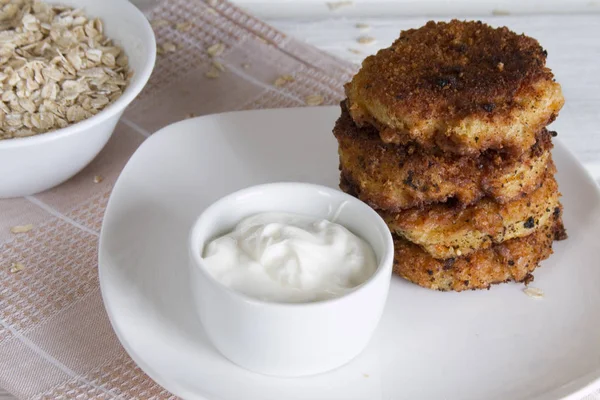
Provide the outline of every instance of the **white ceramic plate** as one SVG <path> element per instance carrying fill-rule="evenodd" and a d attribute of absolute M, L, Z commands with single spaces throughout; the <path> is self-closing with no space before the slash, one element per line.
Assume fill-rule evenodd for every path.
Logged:
<path fill-rule="evenodd" d="M 554 153 L 565 210 L 565 221 L 570 239 L 555 244 L 555 254 L 536 271 L 534 285 L 546 293 L 540 301 L 524 295 L 522 284 L 504 284 L 485 291 L 446 293 L 426 290 L 394 277 L 384 315 L 374 338 L 364 353 L 348 365 L 332 372 L 307 378 L 281 379 L 250 373 L 230 363 L 209 345 L 193 308 L 188 282 L 186 239 L 193 221 L 207 205 L 227 193 L 255 184 L 278 181 L 305 181 L 337 187 L 338 173 L 337 145 L 331 130 L 340 108 L 327 107 L 230 113 L 191 119 L 166 127 L 146 140 L 127 164 L 113 191 L 105 216 L 99 251 L 100 282 L 107 311 L 115 330 L 126 350 L 147 374 L 170 391 L 187 399 L 255 400 L 308 399 L 435 399 L 580 399 L 600 377 L 600 269 L 599 238 L 600 196 L 597 188 L 574 157 L 557 140 Z"/>

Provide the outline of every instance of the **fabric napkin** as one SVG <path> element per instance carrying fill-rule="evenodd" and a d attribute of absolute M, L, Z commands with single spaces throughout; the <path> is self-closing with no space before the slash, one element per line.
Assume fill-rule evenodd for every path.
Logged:
<path fill-rule="evenodd" d="M 290 38 L 224 1 L 163 0 L 146 13 L 155 30 L 159 52 L 154 72 L 147 86 L 125 113 L 108 145 L 86 169 L 63 185 L 38 195 L 15 199 L 0 200 L 0 387 L 23 399 L 175 399 L 172 395 L 156 384 L 140 370 L 121 347 L 108 321 L 99 291 L 97 268 L 97 245 L 103 215 L 113 184 L 128 159 L 145 138 L 163 126 L 185 118 L 226 111 L 339 103 L 343 96 L 342 84 L 350 79 L 356 67 Z M 600 398 L 591 394 L 587 400 Z M 12 233 L 15 227 L 23 233 Z"/>
<path fill-rule="evenodd" d="M 355 67 L 290 38 L 224 1 L 164 0 L 146 13 L 155 30 L 159 52 L 154 72 L 146 88 L 127 110 L 106 148 L 85 170 L 61 186 L 38 195 L 15 199 L 0 200 L 0 387 L 23 399 L 51 399 L 174 398 L 139 369 L 121 347 L 110 325 L 100 296 L 97 268 L 97 245 L 103 215 L 113 184 L 128 159 L 145 138 L 163 126 L 188 117 L 234 110 L 301 106 L 338 103 L 343 96 L 342 86 L 353 74 Z M 23 233 L 12 233 L 10 229 L 18 226 Z"/>

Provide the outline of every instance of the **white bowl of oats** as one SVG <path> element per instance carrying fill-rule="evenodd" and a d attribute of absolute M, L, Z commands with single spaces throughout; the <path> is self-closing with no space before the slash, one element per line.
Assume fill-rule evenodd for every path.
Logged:
<path fill-rule="evenodd" d="M 156 45 L 152 28 L 143 14 L 127 0 L 66 0 L 42 2 L 31 0 L 11 0 L 8 4 L 0 5 L 0 198 L 24 196 L 40 192 L 62 183 L 83 169 L 105 146 L 125 108 L 142 90 L 149 78 L 155 63 Z"/>

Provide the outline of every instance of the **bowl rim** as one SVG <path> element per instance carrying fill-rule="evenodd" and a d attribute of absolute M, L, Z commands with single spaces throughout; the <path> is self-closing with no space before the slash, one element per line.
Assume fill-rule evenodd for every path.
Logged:
<path fill-rule="evenodd" d="M 391 271 L 393 262 L 394 248 L 392 235 L 387 225 L 380 215 L 364 202 L 348 194 L 333 188 L 316 184 L 301 182 L 275 182 L 251 186 L 228 194 L 218 199 L 202 211 L 193 224 L 188 237 L 188 246 L 189 256 L 193 262 L 192 267 L 199 270 L 202 275 L 215 287 L 235 299 L 256 306 L 296 309 L 327 307 L 345 301 L 356 296 L 370 286 L 383 274 L 387 274 L 387 281 L 391 282 Z M 375 223 L 377 227 L 384 235 L 384 250 L 377 265 L 375 272 L 366 280 L 349 292 L 336 297 L 323 300 L 308 302 L 284 302 L 259 299 L 237 291 L 226 286 L 211 275 L 203 265 L 201 251 L 198 251 L 196 242 L 197 230 L 201 227 L 204 218 L 222 203 L 230 200 L 235 197 L 244 196 L 264 190 L 274 190 L 283 191 L 291 187 L 298 187 L 303 190 L 322 191 L 341 197 L 344 201 L 353 202 L 359 205 L 371 219 L 370 223 Z"/>
<path fill-rule="evenodd" d="M 95 115 L 82 121 L 78 122 L 67 127 L 52 131 L 26 137 L 15 138 L 0 140 L 0 149 L 32 145 L 55 140 L 81 132 L 101 123 L 122 111 L 134 100 L 143 89 L 148 81 L 154 68 L 156 57 L 156 39 L 150 23 L 143 13 L 137 7 L 127 0 L 108 0 L 115 3 L 114 7 L 118 7 L 121 13 L 126 13 L 141 24 L 143 32 L 141 36 L 148 45 L 149 49 L 142 62 L 143 66 L 138 71 L 134 71 L 136 77 L 136 81 L 131 83 L 117 100 Z"/>

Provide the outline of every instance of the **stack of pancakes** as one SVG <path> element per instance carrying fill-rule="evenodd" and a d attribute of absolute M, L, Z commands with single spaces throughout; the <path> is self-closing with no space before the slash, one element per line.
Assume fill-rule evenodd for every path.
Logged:
<path fill-rule="evenodd" d="M 545 128 L 557 115 L 564 102 L 560 87 L 545 64 L 547 54 L 536 40 L 504 28 L 494 29 L 480 22 L 452 21 L 448 23 L 429 22 L 422 28 L 404 31 L 391 47 L 365 59 L 359 72 L 346 86 L 347 99 L 342 104 L 342 113 L 333 131 L 339 143 L 341 189 L 356 196 L 377 210 L 388 223 L 395 240 L 394 272 L 419 285 L 440 290 L 488 289 L 491 284 L 510 281 L 531 282 L 531 272 L 552 253 L 552 242 L 567 237 L 561 219 L 562 211 L 551 153 L 553 133 Z"/>

